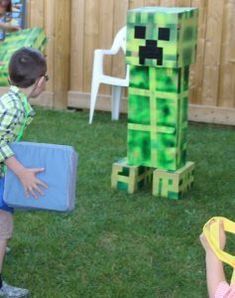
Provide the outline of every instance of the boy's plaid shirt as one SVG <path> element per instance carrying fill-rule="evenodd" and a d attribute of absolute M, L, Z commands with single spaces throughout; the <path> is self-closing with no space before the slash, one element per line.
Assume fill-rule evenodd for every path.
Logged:
<path fill-rule="evenodd" d="M 14 153 L 11 149 L 8 144 L 13 142 L 17 140 L 19 134 L 25 122 L 28 110 L 28 116 L 26 124 L 27 126 L 31 122 L 34 115 L 34 111 L 26 99 L 27 106 L 25 106 L 24 101 L 25 96 L 16 86 L 11 86 L 8 92 L 0 98 L 0 176 L 4 176 L 4 160 L 14 155 Z"/>

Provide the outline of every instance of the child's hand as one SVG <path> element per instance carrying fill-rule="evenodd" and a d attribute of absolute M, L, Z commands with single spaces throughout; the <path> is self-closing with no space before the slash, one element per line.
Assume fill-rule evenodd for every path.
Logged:
<path fill-rule="evenodd" d="M 219 246 L 220 244 L 220 249 L 224 250 L 224 249 L 226 242 L 226 237 L 223 224 L 223 221 L 220 221 L 219 226 L 219 239 L 220 241 Z M 204 234 L 202 233 L 200 236 L 200 240 L 202 245 L 206 252 L 212 252 L 212 250 Z M 216 221 L 212 220 L 206 225 L 206 229 L 210 230 L 212 224 Z"/>
<path fill-rule="evenodd" d="M 42 181 L 36 177 L 36 174 L 43 172 L 45 170 L 42 168 L 32 169 L 24 168 L 20 173 L 18 176 L 24 188 L 26 196 L 28 197 L 30 194 L 36 199 L 38 199 L 38 194 L 43 195 L 44 195 L 40 187 L 47 188 L 47 185 Z"/>
<path fill-rule="evenodd" d="M 16 25 L 8 25 L 8 23 L 5 27 L 5 30 L 9 32 L 13 32 L 21 30 L 21 27 Z"/>
<path fill-rule="evenodd" d="M 205 235 L 204 234 L 203 232 L 200 236 L 200 240 L 201 244 L 206 252 L 212 251 L 212 250 L 207 240 Z"/>
<path fill-rule="evenodd" d="M 10 30 L 13 31 L 20 31 L 21 29 L 21 27 L 16 25 L 12 25 Z"/>

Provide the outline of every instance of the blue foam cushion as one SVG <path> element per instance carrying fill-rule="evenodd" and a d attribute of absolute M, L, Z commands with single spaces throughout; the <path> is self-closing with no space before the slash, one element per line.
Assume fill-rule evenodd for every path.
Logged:
<path fill-rule="evenodd" d="M 23 142 L 19 142 L 11 144 L 11 147 L 17 159 L 27 168 L 45 168 L 44 172 L 37 175 L 37 177 L 43 181 L 48 185 L 48 189 L 44 190 L 44 196 L 40 196 L 37 200 L 31 196 L 27 198 L 25 195 L 23 187 L 19 180 L 12 171 L 8 170 L 7 171 L 5 179 L 4 200 L 8 206 L 22 209 L 37 209 L 59 211 L 64 211 L 64 212 L 73 210 L 75 205 L 76 189 L 76 176 L 78 155 L 73 148 L 69 146 Z"/>

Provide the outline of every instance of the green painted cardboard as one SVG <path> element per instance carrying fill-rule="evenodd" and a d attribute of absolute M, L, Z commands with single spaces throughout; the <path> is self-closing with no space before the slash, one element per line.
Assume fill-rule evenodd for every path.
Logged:
<path fill-rule="evenodd" d="M 39 28 L 33 28 L 31 29 L 27 29 L 12 33 L 8 34 L 5 39 L 1 44 L 0 49 L 0 60 L 3 64 L 4 65 L 0 65 L 0 86 L 7 86 L 9 85 L 8 80 L 8 65 L 12 55 L 15 51 L 23 47 L 31 47 L 42 51 L 46 48 L 45 47 L 47 40 L 44 32 L 43 29 Z"/>

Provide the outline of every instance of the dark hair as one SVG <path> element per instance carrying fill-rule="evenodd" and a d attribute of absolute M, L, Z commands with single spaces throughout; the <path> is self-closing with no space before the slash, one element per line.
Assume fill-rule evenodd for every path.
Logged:
<path fill-rule="evenodd" d="M 12 1 L 9 1 L 9 3 L 7 7 L 6 8 L 6 12 L 12 12 Z"/>
<path fill-rule="evenodd" d="M 10 60 L 9 67 L 9 75 L 11 83 L 16 86 L 22 88 L 27 88 L 31 86 L 35 83 L 37 79 L 46 74 L 47 69 L 46 60 L 42 53 L 36 49 L 23 47 L 15 52 L 12 56 Z"/>
<path fill-rule="evenodd" d="M 12 11 L 12 1 L 10 0 L 7 6 L 4 6 L 6 14 L 7 13 L 11 13 Z"/>

